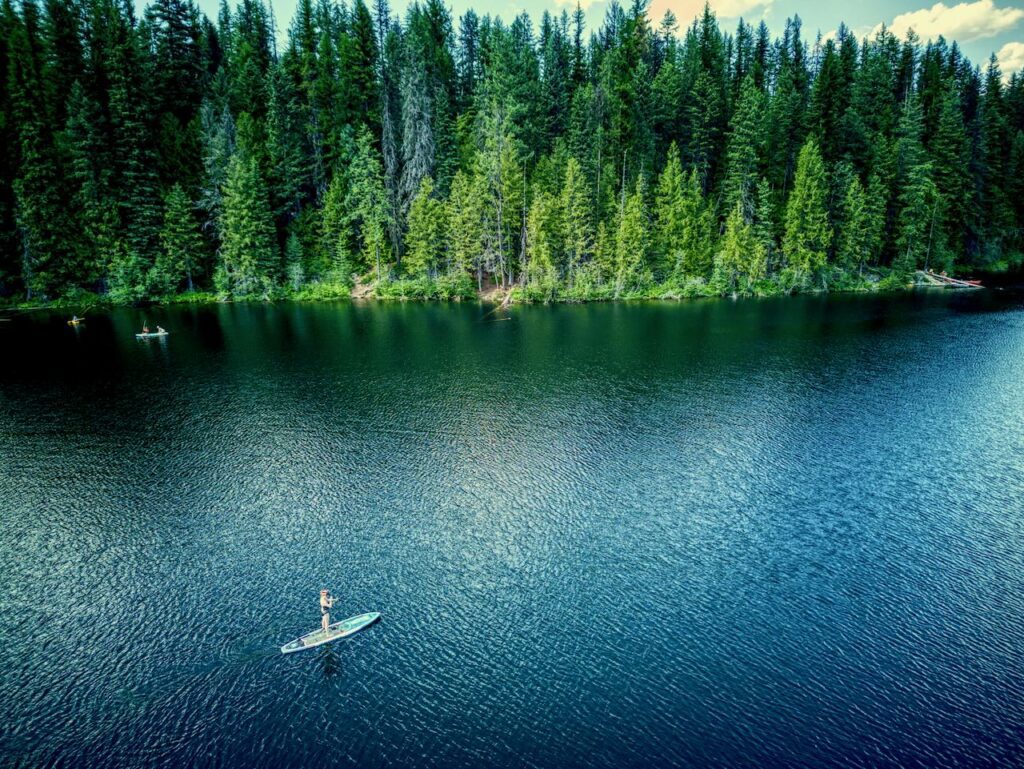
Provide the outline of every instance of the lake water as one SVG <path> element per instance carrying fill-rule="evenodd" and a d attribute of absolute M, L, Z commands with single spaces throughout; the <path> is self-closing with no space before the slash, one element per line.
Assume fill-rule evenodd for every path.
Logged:
<path fill-rule="evenodd" d="M 56 314 L 30 313 L 0 326 L 0 764 L 15 767 L 824 767 L 1020 766 L 1024 760 L 1024 298 L 1001 292 L 515 308 L 430 304 L 229 305 L 147 310 L 145 316 L 172 332 L 163 340 L 135 340 L 142 310 L 91 315 L 77 331 Z M 382 621 L 352 638 L 302 654 L 280 655 L 279 646 L 319 625 L 319 588 L 341 595 L 335 618 L 380 610 Z"/>

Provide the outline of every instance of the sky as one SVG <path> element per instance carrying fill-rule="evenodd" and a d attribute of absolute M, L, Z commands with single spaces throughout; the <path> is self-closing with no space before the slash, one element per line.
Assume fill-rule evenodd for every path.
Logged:
<path fill-rule="evenodd" d="M 799 15 L 803 21 L 805 36 L 812 43 L 817 32 L 827 36 L 843 22 L 861 37 L 869 35 L 883 23 L 901 37 L 912 27 L 923 41 L 942 35 L 948 40 L 956 40 L 973 63 L 984 65 L 992 53 L 996 53 L 1005 76 L 1024 67 L 1024 0 L 972 0 L 929 3 L 921 0 L 858 0 L 852 3 L 842 0 L 711 0 L 711 5 L 724 27 L 733 28 L 740 17 L 755 24 L 764 19 L 773 35 L 780 33 L 788 17 Z M 509 20 L 525 10 L 537 23 L 545 10 L 555 13 L 576 8 L 576 0 L 513 0 L 509 3 L 490 0 L 446 0 L 456 19 L 471 6 L 479 14 L 489 13 Z M 650 0 L 650 16 L 656 25 L 667 10 L 672 10 L 683 28 L 702 11 L 704 0 Z M 589 29 L 594 31 L 601 23 L 609 0 L 580 0 L 581 7 L 585 10 Z M 297 0 L 271 0 L 282 37 L 293 15 Z M 197 0 L 202 9 L 214 20 L 219 0 Z M 410 0 L 391 0 L 392 12 L 403 13 Z M 628 6 L 628 0 L 619 0 Z"/>

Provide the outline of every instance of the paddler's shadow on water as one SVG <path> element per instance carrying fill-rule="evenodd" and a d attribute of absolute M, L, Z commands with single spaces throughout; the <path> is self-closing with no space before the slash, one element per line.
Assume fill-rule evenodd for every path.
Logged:
<path fill-rule="evenodd" d="M 342 668 L 340 659 L 334 650 L 328 645 L 318 650 L 318 663 L 325 679 L 331 679 L 337 676 L 342 672 Z"/>

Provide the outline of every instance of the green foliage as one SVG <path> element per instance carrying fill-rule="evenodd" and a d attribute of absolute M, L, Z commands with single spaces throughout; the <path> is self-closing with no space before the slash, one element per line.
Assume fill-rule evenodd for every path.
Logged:
<path fill-rule="evenodd" d="M 474 177 L 460 170 L 455 176 L 447 203 L 446 217 L 449 225 L 448 261 L 447 272 L 454 275 L 464 275 L 470 272 L 482 272 L 482 243 L 484 223 L 478 186 Z"/>
<path fill-rule="evenodd" d="M 657 260 L 655 275 L 668 278 L 681 285 L 691 278 L 709 278 L 711 271 L 714 245 L 713 216 L 702 195 L 696 170 L 692 170 L 688 176 L 684 176 L 676 147 L 674 143 L 669 149 L 667 162 L 656 186 L 654 200 L 654 237 Z"/>
<path fill-rule="evenodd" d="M 609 6 L 603 28 L 587 31 L 583 14 L 501 20 L 469 11 L 456 25 L 442 0 L 412 3 L 401 21 L 380 6 L 300 0 L 280 50 L 268 5 L 252 0 L 223 5 L 215 23 L 182 0 L 152 0 L 136 20 L 133 4 L 104 0 L 5 3 L 0 21 L 0 296 L 44 302 L 95 292 L 126 303 L 213 290 L 223 297 L 340 296 L 351 288 L 353 274 L 374 277 L 380 296 L 457 297 L 498 286 L 526 301 L 699 296 L 720 292 L 760 294 L 805 289 L 851 289 L 900 284 L 918 266 L 954 271 L 1011 266 L 1024 247 L 1024 75 L 971 66 L 947 41 L 898 40 L 884 29 L 862 44 L 841 24 L 834 39 L 810 48 L 795 17 L 773 42 L 765 25 L 725 35 L 709 5 L 693 23 L 670 16 L 653 30 L 644 3 Z"/>
<path fill-rule="evenodd" d="M 934 235 L 934 220 L 938 213 L 938 200 L 934 183 L 932 179 L 932 164 L 927 158 L 921 142 L 922 118 L 917 100 L 911 99 L 907 103 L 900 118 L 897 131 L 898 139 L 895 145 L 899 212 L 897 222 L 896 255 L 892 266 L 899 275 L 908 275 L 917 268 L 925 265 L 931 252 Z"/>
<path fill-rule="evenodd" d="M 551 292 L 557 285 L 561 269 L 563 233 L 558 202 L 550 193 L 541 192 L 535 195 L 528 214 L 527 235 L 526 273 L 529 284 L 542 288 L 547 292 Z"/>
<path fill-rule="evenodd" d="M 459 301 L 476 297 L 476 287 L 468 275 L 444 275 L 434 279 L 423 277 L 380 282 L 375 287 L 375 294 L 379 299 L 428 300 L 434 299 Z"/>
<path fill-rule="evenodd" d="M 191 202 L 180 185 L 175 184 L 166 197 L 163 227 L 161 231 L 161 249 L 150 272 L 149 283 L 151 293 L 158 295 L 167 295 L 175 292 L 183 282 L 189 292 L 194 291 L 194 284 L 202 259 L 204 244 L 195 219 Z"/>
<path fill-rule="evenodd" d="M 871 253 L 872 231 L 869 222 L 870 212 L 863 187 L 858 178 L 852 177 L 846 190 L 843 206 L 844 210 L 844 226 L 839 234 L 836 260 L 836 264 L 844 270 L 861 272 Z"/>
<path fill-rule="evenodd" d="M 291 290 L 289 297 L 296 300 L 305 301 L 328 301 L 348 298 L 350 294 L 350 287 L 344 283 L 327 281 L 316 281 L 303 285 L 299 290 Z"/>
<path fill-rule="evenodd" d="M 738 291 L 753 292 L 754 287 L 767 275 L 767 256 L 764 246 L 756 237 L 752 226 L 745 221 L 743 201 L 737 200 L 726 222 L 726 229 L 715 258 L 713 283 L 716 289 L 725 293 L 734 293 Z"/>
<path fill-rule="evenodd" d="M 268 198 L 256 158 L 235 154 L 230 164 L 224 192 L 224 214 L 223 237 L 218 268 L 221 278 L 221 290 L 234 296 L 269 296 L 278 278 L 279 262 Z"/>
<path fill-rule="evenodd" d="M 763 140 L 761 127 L 764 119 L 764 96 L 754 81 L 753 75 L 748 75 L 743 84 L 740 100 L 732 119 L 731 130 L 726 153 L 726 173 L 723 185 L 723 196 L 726 207 L 730 212 L 738 205 L 744 221 L 749 224 L 753 221 L 756 207 L 756 191 Z"/>
<path fill-rule="evenodd" d="M 585 180 L 581 165 L 573 156 L 567 160 L 560 200 L 558 202 L 561 219 L 559 223 L 564 241 L 565 268 L 570 285 L 576 282 L 576 278 L 581 268 L 592 255 L 595 236 L 593 230 L 591 207 L 585 186 Z"/>
<path fill-rule="evenodd" d="M 411 277 L 436 277 L 443 261 L 447 240 L 447 214 L 446 205 L 435 196 L 433 182 L 429 176 L 423 178 L 419 190 L 410 207 L 406 237 L 406 253 L 403 263 L 404 273 Z"/>
<path fill-rule="evenodd" d="M 384 173 L 379 153 L 374 146 L 372 136 L 364 126 L 357 137 L 356 152 L 351 165 L 347 171 L 349 186 L 345 199 L 349 225 L 352 229 L 360 258 L 360 268 L 373 268 L 379 280 L 388 266 L 391 256 L 387 239 L 387 192 L 384 185 Z"/>
<path fill-rule="evenodd" d="M 816 141 L 812 138 L 807 140 L 800 152 L 794 183 L 794 188 L 787 205 L 783 249 L 789 265 L 793 270 L 797 286 L 808 282 L 813 286 L 825 285 L 824 270 L 833 236 L 833 230 L 828 219 L 826 202 L 827 188 L 824 164 Z"/>
<path fill-rule="evenodd" d="M 620 215 L 615 244 L 616 288 L 617 295 L 625 295 L 645 289 L 653 280 L 650 268 L 651 245 L 649 233 L 650 229 L 642 182 L 638 179 L 634 192 L 625 198 Z"/>

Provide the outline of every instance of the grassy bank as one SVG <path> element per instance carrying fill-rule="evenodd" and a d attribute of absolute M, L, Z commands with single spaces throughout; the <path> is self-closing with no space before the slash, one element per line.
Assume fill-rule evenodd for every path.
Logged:
<path fill-rule="evenodd" d="M 607 302 L 612 301 L 676 301 L 699 298 L 764 297 L 811 293 L 833 293 L 897 291 L 914 287 L 907 277 L 884 270 L 875 270 L 862 274 L 838 274 L 825 290 L 799 284 L 783 275 L 776 279 L 766 279 L 743 287 L 723 285 L 719 282 L 694 279 L 681 284 L 670 282 L 639 287 L 624 288 L 608 283 L 593 285 L 538 282 L 504 288 L 492 285 L 478 291 L 477 283 L 467 276 L 359 282 L 353 288 L 341 283 L 314 283 L 297 288 L 280 287 L 266 294 L 246 296 L 233 296 L 206 291 L 191 291 L 152 299 L 134 306 L 161 306 L 234 302 L 263 302 L 286 301 L 314 302 L 346 299 L 392 301 L 486 301 L 516 304 Z M 130 303 L 114 301 L 110 296 L 82 290 L 54 300 L 0 300 L 0 309 L 13 310 L 47 309 L 72 311 L 80 314 Z"/>

